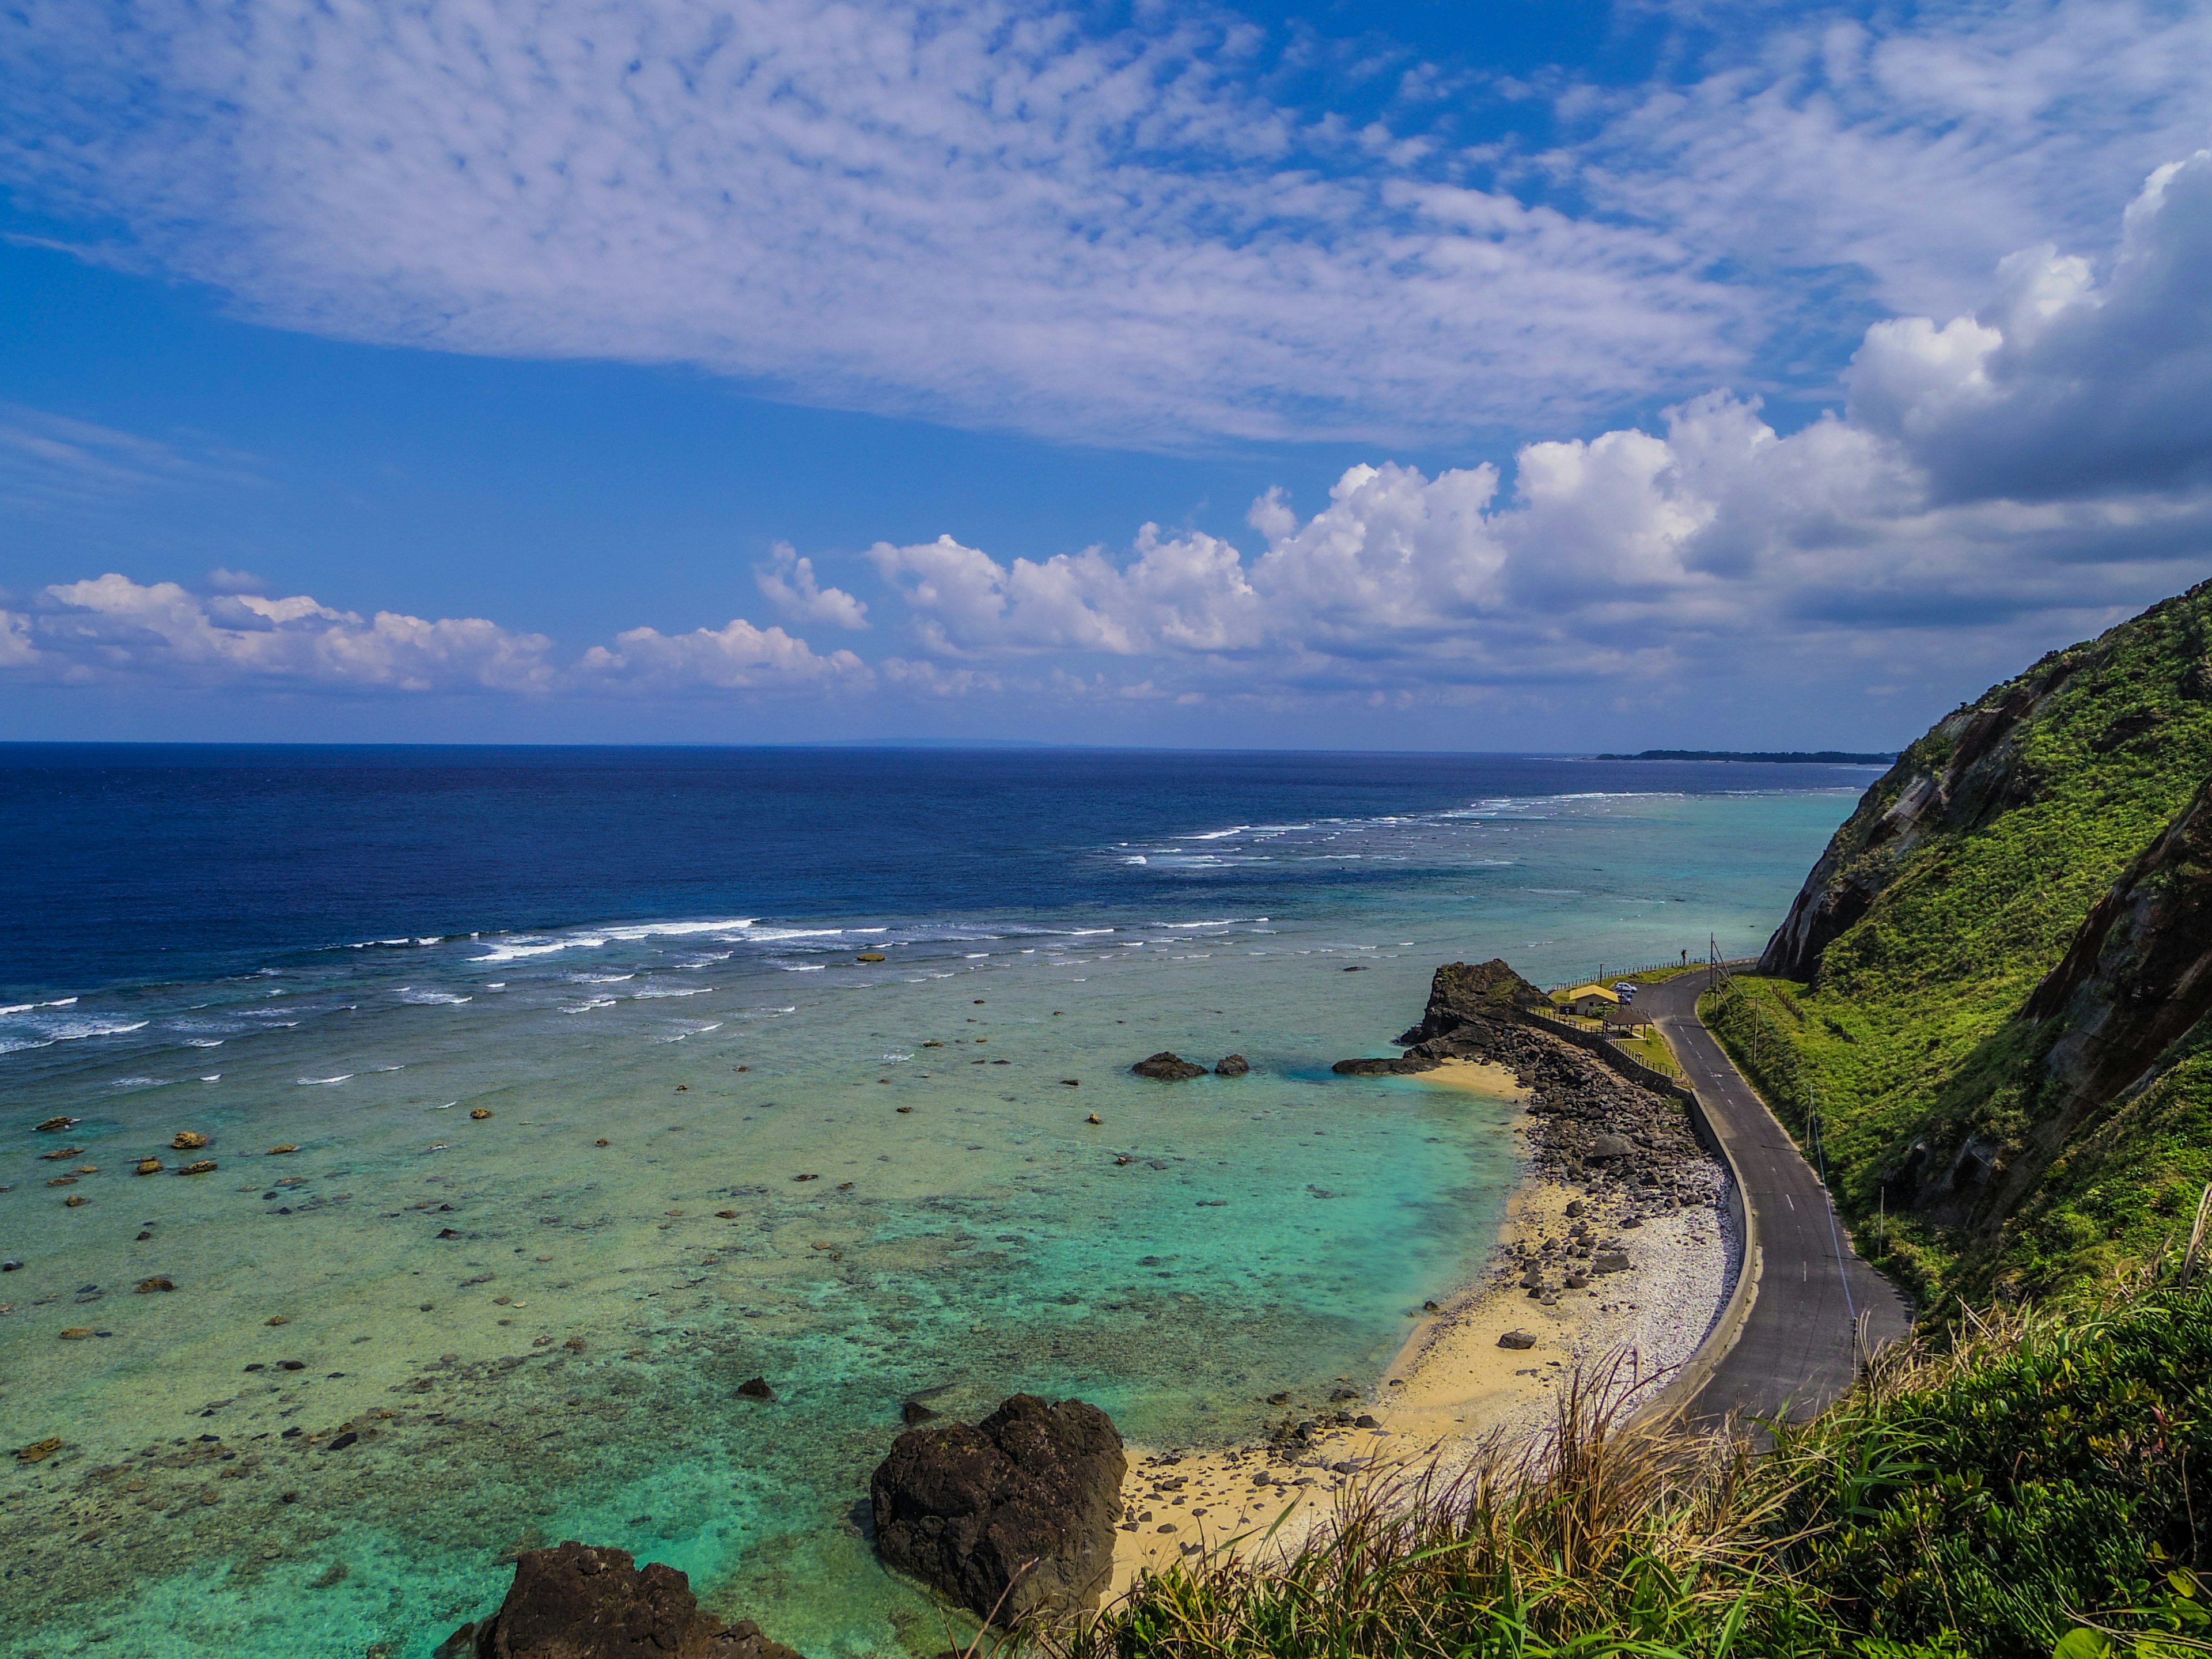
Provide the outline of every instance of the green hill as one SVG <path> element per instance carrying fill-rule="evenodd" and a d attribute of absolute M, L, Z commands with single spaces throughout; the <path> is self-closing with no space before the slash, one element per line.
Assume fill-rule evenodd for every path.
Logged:
<path fill-rule="evenodd" d="M 2052 654 L 1954 713 L 1907 749 L 1833 838 L 1753 975 L 1707 1001 L 1706 1015 L 1791 1127 L 1820 1154 L 1861 1249 L 1930 1300 L 2058 1291 L 2158 1247 L 2212 1172 L 2212 584 L 2203 584 L 2085 643 Z"/>

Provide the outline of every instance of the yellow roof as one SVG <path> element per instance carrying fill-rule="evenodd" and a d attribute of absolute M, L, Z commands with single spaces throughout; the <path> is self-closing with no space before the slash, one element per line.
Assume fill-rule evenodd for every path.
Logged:
<path fill-rule="evenodd" d="M 1617 1004 L 1621 1000 L 1618 994 L 1606 988 L 1592 983 L 1577 988 L 1567 994 L 1569 1000 L 1578 1000 L 1589 996 L 1595 996 Z"/>

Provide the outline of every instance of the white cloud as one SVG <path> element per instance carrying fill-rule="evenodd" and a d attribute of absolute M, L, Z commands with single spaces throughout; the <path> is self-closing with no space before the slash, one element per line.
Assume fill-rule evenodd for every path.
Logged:
<path fill-rule="evenodd" d="M 701 629 L 672 637 L 644 626 L 618 634 L 613 648 L 593 647 L 585 653 L 580 666 L 583 681 L 644 690 L 793 689 L 801 687 L 863 689 L 872 682 L 872 673 L 852 651 L 840 650 L 823 657 L 778 626 L 762 629 L 738 617 L 718 630 Z"/>
<path fill-rule="evenodd" d="M 838 587 L 819 587 L 811 558 L 799 556 L 787 542 L 775 545 L 771 564 L 755 568 L 756 581 L 762 593 L 787 615 L 801 621 L 819 621 L 851 630 L 866 629 L 866 605 Z"/>
<path fill-rule="evenodd" d="M 1862 270 L 1884 307 L 1945 316 L 1975 302 L 1999 258 L 2048 236 L 2072 241 L 2100 235 L 2112 204 L 2160 162 L 2201 146 L 2212 129 L 2212 10 L 2152 0 L 2023 0 L 1997 7 L 1940 0 L 1867 17 L 1832 8 L 1726 6 L 1691 20 L 1711 46 L 1697 74 L 1608 92 L 1576 85 L 1560 100 L 1564 117 L 1587 134 L 1544 158 L 1609 208 L 1660 225 L 1769 283 L 1790 270 L 1845 265 Z M 1810 307 L 1832 306 L 1830 291 L 1813 289 Z"/>
<path fill-rule="evenodd" d="M 131 676 L 201 684 L 253 683 L 414 691 L 466 687 L 512 691 L 549 690 L 556 674 L 547 658 L 552 641 L 542 635 L 512 633 L 481 618 L 430 621 L 387 611 L 368 618 L 324 606 L 305 595 L 275 600 L 252 596 L 204 599 L 170 581 L 141 585 L 118 574 L 44 589 L 45 608 L 28 617 L 40 663 L 73 681 Z"/>
<path fill-rule="evenodd" d="M 112 572 L 99 578 L 46 587 L 31 611 L 0 611 L 0 667 L 66 683 L 118 682 L 370 692 L 483 691 L 535 695 L 616 691 L 673 692 L 866 687 L 872 673 L 850 651 L 820 655 L 780 628 L 759 629 L 740 617 L 722 629 L 667 636 L 647 627 L 627 631 L 564 665 L 545 635 L 511 630 L 481 617 L 430 620 L 386 610 L 368 617 L 323 605 L 308 596 L 198 595 L 171 582 L 141 584 Z"/>
<path fill-rule="evenodd" d="M 19 404 L 0 403 L 0 505 L 21 512 L 52 512 L 103 503 L 161 486 L 245 484 L 255 477 L 246 459 L 217 449 L 183 447 L 82 420 Z"/>
<path fill-rule="evenodd" d="M 1822 676 L 1940 676 L 1970 660 L 2025 654 L 2212 573 L 2212 152 L 2155 170 L 2125 214 L 2121 242 L 2101 283 L 2093 260 L 2043 247 L 2002 261 L 1993 300 L 1977 314 L 1885 320 L 1869 330 L 1850 374 L 1850 407 L 1785 436 L 1764 420 L 1758 400 L 1713 392 L 1670 409 L 1660 427 L 1523 446 L 1506 496 L 1488 467 L 1428 476 L 1400 465 L 1352 466 L 1310 520 L 1272 490 L 1249 514 L 1267 544 L 1254 558 L 1203 534 L 1166 538 L 1148 525 L 1123 562 L 1100 550 L 1006 564 L 953 539 L 872 550 L 932 653 L 974 660 L 1054 655 L 1126 659 L 1145 675 L 1126 690 L 1329 695 L 1372 690 L 1443 698 L 1468 686 L 1632 681 L 1654 692 L 1726 675 L 1786 685 Z M 1097 670 L 1059 687 L 1091 695 Z M 1944 658 L 1929 661 L 1925 641 L 1940 630 Z"/>
<path fill-rule="evenodd" d="M 2212 484 L 2212 149 L 2156 169 L 2126 211 L 2122 244 L 2102 284 L 2089 261 L 2044 245 L 2004 260 L 1999 296 L 1979 317 L 1956 319 L 1939 330 L 1924 318 L 1899 319 L 1874 325 L 1850 374 L 1852 420 L 1904 441 L 1949 497 L 2069 498 L 2113 489 L 2157 491 Z"/>
<path fill-rule="evenodd" d="M 29 0 L 0 22 L 10 98 L 0 106 L 0 171 L 25 204 L 71 223 L 127 227 L 126 237 L 82 237 L 91 255 L 217 284 L 252 319 L 339 337 L 487 354 L 695 362 L 803 400 L 1145 447 L 1209 436 L 1456 434 L 1510 422 L 1563 422 L 1628 399 L 1691 388 L 1737 361 L 1748 296 L 1699 274 L 1705 254 L 1661 228 L 1571 215 L 1420 168 L 1432 147 L 1385 143 L 1268 97 L 1279 63 L 1234 13 L 1138 8 L 1134 23 L 1107 30 L 1028 0 L 486 0 L 459 9 L 282 0 L 239 9 L 160 0 L 126 9 Z"/>

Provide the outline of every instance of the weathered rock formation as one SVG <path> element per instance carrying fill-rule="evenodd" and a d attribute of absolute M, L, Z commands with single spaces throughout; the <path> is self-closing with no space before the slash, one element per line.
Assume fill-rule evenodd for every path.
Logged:
<path fill-rule="evenodd" d="M 1034 1614 L 1094 1607 L 1110 1577 L 1126 1461 L 1120 1436 L 1106 1413 L 1080 1400 L 1051 1403 L 1031 1395 L 1015 1395 L 976 1425 L 944 1422 L 902 1434 L 871 1481 L 878 1548 L 886 1562 L 1007 1628 Z"/>
<path fill-rule="evenodd" d="M 1397 1040 L 1407 1047 L 1449 1036 L 1472 1024 L 1514 1024 L 1523 1011 L 1549 1006 L 1546 994 L 1517 974 L 1500 957 L 1477 965 L 1455 962 L 1439 968 L 1433 977 L 1431 994 L 1421 1021 Z"/>
<path fill-rule="evenodd" d="M 1215 1075 L 1224 1077 L 1241 1077 L 1248 1074 L 1250 1070 L 1249 1062 L 1240 1054 L 1232 1054 L 1221 1060 L 1213 1069 Z"/>
<path fill-rule="evenodd" d="M 685 1574 L 659 1562 L 637 1569 L 629 1553 L 568 1541 L 555 1549 L 526 1552 L 517 1559 L 514 1579 L 499 1610 L 489 1619 L 462 1626 L 436 1650 L 440 1659 L 801 1659 L 794 1650 L 768 1639 L 750 1620 L 730 1625 L 699 1609 Z"/>
<path fill-rule="evenodd" d="M 1158 1080 L 1179 1081 L 1208 1075 L 1207 1067 L 1184 1060 L 1171 1051 L 1164 1050 L 1133 1065 L 1130 1069 L 1137 1075 Z"/>
<path fill-rule="evenodd" d="M 2023 1012 L 2028 1020 L 2059 1020 L 2058 1035 L 2043 1060 L 2046 1082 L 2039 1108 L 2061 1137 L 2071 1132 L 2085 1111 L 2113 1097 L 2154 1066 L 2160 1055 L 2212 1009 L 2212 781 L 2208 781 L 2179 816 L 2090 911 L 2062 961 L 2031 995 Z"/>

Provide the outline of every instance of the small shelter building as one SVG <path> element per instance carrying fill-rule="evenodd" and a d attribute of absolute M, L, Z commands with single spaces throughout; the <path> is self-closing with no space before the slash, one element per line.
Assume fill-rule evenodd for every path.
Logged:
<path fill-rule="evenodd" d="M 1623 1000 L 1616 992 L 1593 983 L 1577 987 L 1568 992 L 1565 1003 L 1570 1011 L 1579 1016 L 1601 1018 L 1618 1014 Z"/>

